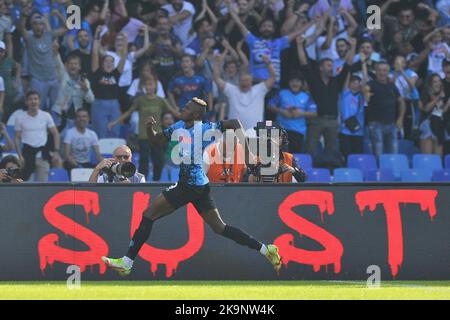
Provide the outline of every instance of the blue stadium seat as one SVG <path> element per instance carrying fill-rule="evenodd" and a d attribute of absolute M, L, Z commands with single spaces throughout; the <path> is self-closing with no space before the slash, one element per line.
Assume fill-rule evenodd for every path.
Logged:
<path fill-rule="evenodd" d="M 398 141 L 398 151 L 400 154 L 404 154 L 407 156 L 408 160 L 411 160 L 414 154 L 416 154 L 420 153 L 420 149 L 419 149 L 415 146 L 414 142 L 410 140 L 403 139 Z"/>
<path fill-rule="evenodd" d="M 375 170 L 378 168 L 375 156 L 371 154 L 350 154 L 348 157 L 347 164 L 348 168 L 360 169 L 365 177 L 366 175 L 369 170 Z"/>
<path fill-rule="evenodd" d="M 446 169 L 450 169 L 450 154 L 448 155 L 446 155 L 445 158 L 445 167 Z"/>
<path fill-rule="evenodd" d="M 432 181 L 437 182 L 450 182 L 450 169 L 442 169 L 444 170 L 440 170 L 434 171 L 434 173 L 432 177 Z"/>
<path fill-rule="evenodd" d="M 160 181 L 158 182 L 171 182 L 169 175 L 169 170 L 168 166 L 164 166 L 162 170 L 161 177 Z"/>
<path fill-rule="evenodd" d="M 441 170 L 443 169 L 441 157 L 439 155 L 435 154 L 415 154 L 413 157 L 413 168 L 416 169 L 421 169 L 430 171 L 432 173 L 437 170 Z"/>
<path fill-rule="evenodd" d="M 312 158 L 310 154 L 303 154 L 297 153 L 292 155 L 294 156 L 294 157 L 298 167 L 305 169 L 308 168 L 312 168 L 313 164 Z"/>
<path fill-rule="evenodd" d="M 66 170 L 61 168 L 52 168 L 51 170 L 50 168 L 48 180 L 50 182 L 68 182 L 70 181 L 69 176 Z"/>
<path fill-rule="evenodd" d="M 394 176 L 397 180 L 400 180 L 401 175 L 401 171 L 404 171 L 409 169 L 409 165 L 408 158 L 403 154 L 382 154 L 380 157 L 380 169 L 386 168 L 391 169 Z"/>
<path fill-rule="evenodd" d="M 334 182 L 363 182 L 363 175 L 361 170 L 353 168 L 339 168 L 334 170 Z"/>
<path fill-rule="evenodd" d="M 431 171 L 422 169 L 408 169 L 410 170 L 401 171 L 401 181 L 404 182 L 430 182 L 431 180 L 431 175 L 432 177 Z"/>
<path fill-rule="evenodd" d="M 308 177 L 306 182 L 320 182 L 327 183 L 331 182 L 331 178 L 329 169 L 317 168 L 308 168 L 305 170 Z"/>
<path fill-rule="evenodd" d="M 385 168 L 377 170 L 369 170 L 366 175 L 365 180 L 367 182 L 395 182 L 396 180 L 393 174 L 391 169 Z"/>

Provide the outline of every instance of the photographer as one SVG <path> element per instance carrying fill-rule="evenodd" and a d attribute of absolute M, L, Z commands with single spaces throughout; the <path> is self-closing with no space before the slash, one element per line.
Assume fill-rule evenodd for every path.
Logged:
<path fill-rule="evenodd" d="M 260 122 L 255 129 L 257 133 L 258 139 L 269 140 L 268 149 L 262 152 L 272 155 L 271 164 L 261 163 L 261 150 L 258 148 L 256 164 L 250 165 L 248 167 L 249 178 L 248 179 L 250 183 L 292 183 L 294 177 L 297 182 L 305 182 L 307 177 L 303 169 L 298 167 L 292 154 L 284 151 L 283 150 L 287 149 L 289 142 L 287 132 L 276 123 L 272 123 L 272 121 L 268 121 L 264 122 Z M 274 174 L 268 174 L 263 171 L 264 168 L 269 168 L 274 165 L 273 160 L 277 161 L 276 165 L 273 169 Z M 267 136 L 261 136 L 261 130 L 267 130 Z M 264 145 L 258 141 L 258 147 Z M 278 129 L 278 140 L 277 135 L 273 136 Z M 276 156 L 276 152 L 280 152 L 277 158 Z"/>
<path fill-rule="evenodd" d="M 113 153 L 113 158 L 103 160 L 96 166 L 89 179 L 89 182 L 94 183 L 146 183 L 145 176 L 137 172 L 135 167 L 132 163 L 132 153 L 130 147 L 123 145 L 116 148 Z"/>
<path fill-rule="evenodd" d="M 22 183 L 23 181 L 21 178 L 21 174 L 22 174 L 19 161 L 15 156 L 10 155 L 3 158 L 1 162 L 0 163 L 0 183 Z"/>

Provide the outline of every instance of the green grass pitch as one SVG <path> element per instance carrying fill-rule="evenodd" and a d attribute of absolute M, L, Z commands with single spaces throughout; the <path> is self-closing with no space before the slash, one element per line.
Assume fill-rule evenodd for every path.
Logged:
<path fill-rule="evenodd" d="M 435 299 L 450 300 L 450 281 L 436 281 L 432 282 L 418 281 L 413 282 L 397 281 L 382 282 L 380 288 L 368 288 L 365 282 L 335 281 L 304 281 L 268 282 L 226 281 L 222 282 L 214 281 L 134 281 L 118 281 L 116 282 L 82 282 L 79 289 L 68 289 L 65 282 L 0 282 L 0 299 L 59 299 L 63 300 L 92 299 L 98 299 L 102 300 L 113 299 L 178 300 L 195 300 L 199 299 L 210 300 L 271 300 L 284 299 L 288 300 L 319 299 L 402 299 L 408 300 L 421 299 Z"/>

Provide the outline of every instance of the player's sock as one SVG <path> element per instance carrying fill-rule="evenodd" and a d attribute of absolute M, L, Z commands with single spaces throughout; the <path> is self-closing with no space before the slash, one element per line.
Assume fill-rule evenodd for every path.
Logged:
<path fill-rule="evenodd" d="M 125 256 L 122 258 L 123 262 L 127 265 L 127 267 L 131 268 L 133 266 L 133 262 L 135 262 L 127 256 Z"/>
<path fill-rule="evenodd" d="M 260 251 L 263 245 L 263 244 L 253 238 L 252 237 L 241 230 L 232 226 L 226 225 L 222 235 L 223 236 L 232 240 L 238 243 L 238 244 L 247 246 L 252 249 Z"/>
<path fill-rule="evenodd" d="M 266 245 L 262 244 L 260 251 L 261 254 L 265 256 L 266 256 L 268 251 Z"/>
<path fill-rule="evenodd" d="M 131 241 L 129 247 L 126 257 L 131 258 L 129 259 L 134 260 L 143 244 L 146 242 L 150 235 L 152 228 L 153 224 L 153 220 L 145 216 L 143 216 L 142 220 Z"/>

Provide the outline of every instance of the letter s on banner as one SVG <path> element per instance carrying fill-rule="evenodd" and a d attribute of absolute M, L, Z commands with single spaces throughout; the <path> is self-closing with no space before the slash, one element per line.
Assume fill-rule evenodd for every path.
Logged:
<path fill-rule="evenodd" d="M 322 228 L 295 213 L 292 208 L 299 206 L 313 205 L 318 207 L 320 211 L 322 222 L 324 212 L 327 211 L 329 215 L 333 215 L 334 211 L 334 200 L 332 192 L 316 191 L 299 191 L 290 195 L 280 204 L 278 212 L 281 219 L 285 224 L 299 233 L 304 235 L 319 242 L 325 249 L 320 251 L 311 251 L 298 248 L 294 246 L 294 236 L 291 234 L 284 234 L 275 239 L 274 244 L 279 247 L 283 262 L 286 266 L 291 261 L 302 264 L 312 265 L 315 272 L 319 271 L 322 265 L 334 264 L 334 272 L 338 274 L 341 270 L 341 259 L 344 251 L 344 247 L 339 239 Z"/>
<path fill-rule="evenodd" d="M 151 271 L 155 276 L 159 264 L 162 264 L 166 266 L 166 277 L 171 277 L 178 267 L 179 263 L 189 259 L 197 253 L 202 248 L 204 241 L 204 224 L 203 220 L 191 203 L 187 207 L 187 221 L 189 238 L 186 244 L 179 248 L 175 249 L 159 249 L 145 243 L 144 244 L 139 252 L 139 256 L 150 263 L 151 267 Z M 136 192 L 133 196 L 133 209 L 130 233 L 131 238 L 141 222 L 143 213 L 149 206 L 150 195 L 140 192 Z"/>
<path fill-rule="evenodd" d="M 55 233 L 48 234 L 40 239 L 38 245 L 38 251 L 40 259 L 40 268 L 42 272 L 46 269 L 47 264 L 53 265 L 55 261 L 71 265 L 78 265 L 83 273 L 87 266 L 99 265 L 101 274 L 105 273 L 107 267 L 101 262 L 100 257 L 108 255 L 109 248 L 107 244 L 102 238 L 92 231 L 77 223 L 73 220 L 60 213 L 57 209 L 62 206 L 73 205 L 82 205 L 86 213 L 87 224 L 89 221 L 89 214 L 99 215 L 100 211 L 98 194 L 95 192 L 68 190 L 56 194 L 49 199 L 44 207 L 44 216 L 48 223 L 68 235 L 83 242 L 89 247 L 89 251 L 74 251 L 69 249 L 63 248 L 58 245 L 59 239 L 59 235 Z"/>

